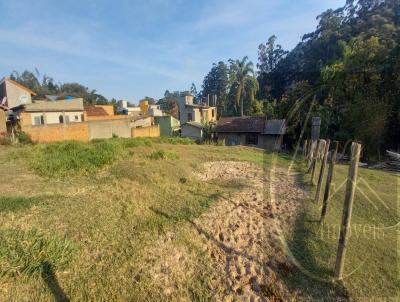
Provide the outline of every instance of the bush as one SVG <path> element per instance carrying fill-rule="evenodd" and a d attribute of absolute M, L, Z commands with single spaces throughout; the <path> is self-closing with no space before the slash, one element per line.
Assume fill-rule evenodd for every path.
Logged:
<path fill-rule="evenodd" d="M 26 133 L 22 131 L 18 131 L 20 132 L 17 132 L 17 138 L 19 143 L 24 144 L 32 144 L 33 142 L 29 134 Z"/>
<path fill-rule="evenodd" d="M 55 271 L 65 269 L 70 262 L 76 249 L 74 245 L 65 238 L 57 235 L 47 235 L 35 229 L 26 231 L 21 229 L 7 229 L 5 230 L 0 230 L 0 276 L 17 276 L 23 274 L 31 275 L 42 272 L 50 264 Z"/>

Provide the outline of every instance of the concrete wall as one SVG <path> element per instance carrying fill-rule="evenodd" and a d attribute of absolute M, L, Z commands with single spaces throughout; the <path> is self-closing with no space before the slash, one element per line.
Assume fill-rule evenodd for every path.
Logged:
<path fill-rule="evenodd" d="M 123 119 L 127 119 L 131 118 L 127 115 L 121 115 L 103 116 L 88 116 L 85 112 L 85 116 L 84 120 L 86 121 L 90 121 L 107 120 Z"/>
<path fill-rule="evenodd" d="M 196 127 L 193 126 L 188 124 L 185 124 L 181 126 L 181 136 L 184 137 L 188 137 L 196 140 L 197 141 L 202 142 L 203 140 L 203 129 Z"/>
<path fill-rule="evenodd" d="M 131 130 L 130 123 L 129 119 L 124 118 L 120 119 L 104 120 L 92 121 L 88 121 L 89 129 L 89 139 L 106 138 L 111 138 L 114 134 L 120 137 L 124 137 L 126 138 L 131 137 Z"/>
<path fill-rule="evenodd" d="M 154 122 L 154 118 L 152 117 L 145 117 L 147 118 L 142 118 L 131 122 L 131 126 L 132 128 L 145 127 L 151 127 Z"/>
<path fill-rule="evenodd" d="M 0 133 L 2 133 L 7 132 L 6 121 L 6 114 L 4 110 L 0 109 Z"/>
<path fill-rule="evenodd" d="M 28 104 L 32 102 L 31 98 L 31 94 L 27 91 L 21 88 L 6 80 L 5 83 L 6 86 L 7 102 L 9 108 L 17 107 L 18 106 Z"/>
<path fill-rule="evenodd" d="M 283 136 L 277 135 L 263 135 L 263 144 L 265 149 L 271 151 L 279 151 L 281 148 L 282 143 L 283 139 Z"/>
<path fill-rule="evenodd" d="M 42 142 L 50 142 L 68 140 L 76 140 L 85 142 L 89 140 L 88 124 L 84 122 L 82 123 L 61 124 L 41 125 L 36 126 L 28 125 L 21 125 L 21 130 L 26 133 L 29 134 L 33 141 Z"/>
<path fill-rule="evenodd" d="M 178 120 L 171 116 L 161 116 L 159 117 L 155 117 L 155 123 L 159 125 L 160 127 L 160 135 L 163 136 L 171 136 L 175 133 L 173 132 L 179 130 L 180 126 L 179 120 Z"/>
<path fill-rule="evenodd" d="M 258 143 L 255 147 L 263 148 L 270 151 L 279 151 L 281 147 L 283 137 L 276 135 L 270 135 L 258 134 Z M 232 145 L 246 145 L 246 137 L 248 133 L 218 133 L 218 141 L 225 141 L 225 145 L 229 146 Z"/>
<path fill-rule="evenodd" d="M 160 135 L 160 126 L 158 125 L 153 125 L 153 126 L 138 128 L 131 128 L 131 136 L 134 137 L 159 137 Z"/>

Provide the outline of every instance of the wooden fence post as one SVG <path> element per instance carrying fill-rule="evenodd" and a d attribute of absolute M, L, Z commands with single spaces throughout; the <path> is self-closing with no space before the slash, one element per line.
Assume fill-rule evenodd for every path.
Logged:
<path fill-rule="evenodd" d="M 312 140 L 310 139 L 308 143 L 308 160 L 310 161 L 311 156 L 312 152 Z"/>
<path fill-rule="evenodd" d="M 306 139 L 303 144 L 303 157 L 306 158 L 307 153 L 307 149 L 308 143 L 307 139 Z"/>
<path fill-rule="evenodd" d="M 311 182 L 314 186 L 315 184 L 314 179 L 315 175 L 315 172 L 317 160 L 319 152 L 320 141 L 319 139 L 317 143 L 316 150 L 314 152 L 311 167 Z"/>
<path fill-rule="evenodd" d="M 334 145 L 333 150 L 331 153 L 330 163 L 329 166 L 325 189 L 323 200 L 323 204 L 322 208 L 321 213 L 320 223 L 322 223 L 325 217 L 328 205 L 331 183 L 333 179 L 334 166 L 335 166 L 338 149 L 339 144 L 338 141 L 334 141 Z"/>
<path fill-rule="evenodd" d="M 351 158 L 349 170 L 347 180 L 345 198 L 342 217 L 342 221 L 340 230 L 340 234 L 337 253 L 335 269 L 335 276 L 338 280 L 342 279 L 346 249 L 348 238 L 348 233 L 350 229 L 351 217 L 357 178 L 359 159 L 360 158 L 361 144 L 353 142 L 351 148 Z"/>
<path fill-rule="evenodd" d="M 330 144 L 330 140 L 328 139 L 325 144 L 325 148 L 324 150 L 323 157 L 321 165 L 320 172 L 318 180 L 315 198 L 315 202 L 319 203 L 321 193 L 322 183 L 325 171 L 325 168 L 328 156 L 329 148 Z"/>
<path fill-rule="evenodd" d="M 315 150 L 313 141 L 311 141 L 310 145 L 310 149 L 308 161 L 308 167 L 309 165 L 307 173 L 310 173 L 312 169 L 314 154 L 315 154 Z"/>

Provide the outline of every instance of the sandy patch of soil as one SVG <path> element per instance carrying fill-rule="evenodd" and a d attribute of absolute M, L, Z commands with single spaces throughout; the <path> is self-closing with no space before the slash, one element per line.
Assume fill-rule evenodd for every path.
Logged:
<path fill-rule="evenodd" d="M 306 192 L 296 184 L 295 178 L 282 170 L 264 172 L 261 168 L 249 163 L 229 161 L 231 162 L 211 162 L 204 165 L 205 172 L 197 176 L 202 180 L 209 181 L 216 179 L 223 179 L 228 180 L 237 178 L 248 179 L 249 186 L 232 196 L 226 197 L 221 200 L 206 213 L 194 221 L 194 225 L 201 236 L 206 249 L 213 262 L 214 271 L 213 284 L 214 295 L 217 301 L 286 301 L 293 297 L 285 287 L 280 278 L 283 274 L 290 272 L 293 268 L 284 251 L 282 243 L 282 230 L 292 224 L 299 204 L 306 196 Z"/>

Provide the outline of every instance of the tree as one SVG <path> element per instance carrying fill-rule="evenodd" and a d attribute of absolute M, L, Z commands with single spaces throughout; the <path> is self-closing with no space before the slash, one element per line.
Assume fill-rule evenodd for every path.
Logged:
<path fill-rule="evenodd" d="M 197 96 L 197 92 L 196 85 L 193 83 L 192 82 L 190 89 L 190 93 L 195 97 Z"/>
<path fill-rule="evenodd" d="M 221 116 L 225 116 L 228 112 L 228 93 L 229 89 L 228 66 L 223 62 L 221 61 L 216 64 L 214 63 L 209 73 L 205 77 L 203 81 L 202 90 L 201 96 L 205 98 L 210 95 L 216 95 L 217 99 L 217 113 Z"/>
<path fill-rule="evenodd" d="M 104 104 L 108 104 L 108 100 L 102 95 L 97 93 L 96 90 L 89 90 L 89 88 L 82 85 L 78 83 L 63 83 L 55 84 L 54 79 L 46 75 L 43 75 L 42 80 L 39 80 L 40 74 L 36 68 L 35 73 L 30 71 L 26 70 L 20 75 L 16 70 L 10 76 L 11 78 L 21 84 L 36 92 L 36 99 L 44 99 L 46 95 L 57 95 L 58 99 L 62 99 L 69 95 L 79 98 L 83 98 L 85 105 Z"/>
<path fill-rule="evenodd" d="M 235 101 L 236 107 L 240 106 L 240 115 L 244 117 L 244 99 L 247 91 L 246 87 L 255 87 L 253 64 L 251 61 L 248 61 L 248 57 L 246 56 L 241 60 L 229 60 L 230 64 L 230 73 L 233 81 L 236 85 L 236 94 Z"/>

